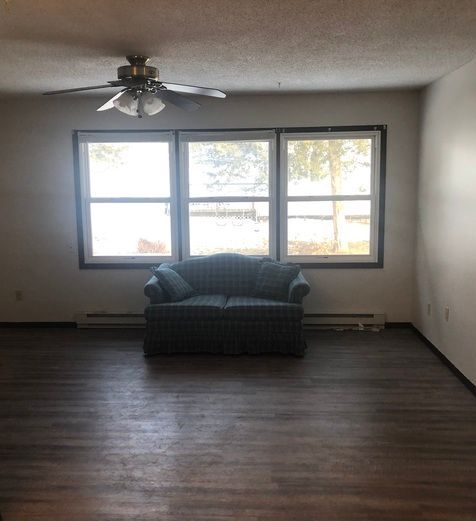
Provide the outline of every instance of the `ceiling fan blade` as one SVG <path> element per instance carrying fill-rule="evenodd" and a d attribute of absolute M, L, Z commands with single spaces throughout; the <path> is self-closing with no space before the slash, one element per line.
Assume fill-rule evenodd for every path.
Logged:
<path fill-rule="evenodd" d="M 218 89 L 214 89 L 203 87 L 164 82 L 161 82 L 163 86 L 170 90 L 192 94 L 198 95 L 215 97 L 220 98 L 225 98 L 226 94 Z"/>
<path fill-rule="evenodd" d="M 112 82 L 107 84 L 94 86 L 77 88 L 61 90 L 45 92 L 43 95 L 51 95 L 67 93 L 83 91 L 99 89 L 108 88 L 113 87 L 118 85 L 113 84 L 116 82 Z"/>
<path fill-rule="evenodd" d="M 114 108 L 114 103 L 113 105 L 114 100 L 118 99 L 127 89 L 122 90 L 116 94 L 105 103 L 96 110 L 99 111 L 103 111 L 108 110 Z"/>
<path fill-rule="evenodd" d="M 202 106 L 196 102 L 174 92 L 169 90 L 158 90 L 155 94 L 155 96 L 164 101 L 172 104 L 187 111 L 194 111 L 200 108 Z"/>

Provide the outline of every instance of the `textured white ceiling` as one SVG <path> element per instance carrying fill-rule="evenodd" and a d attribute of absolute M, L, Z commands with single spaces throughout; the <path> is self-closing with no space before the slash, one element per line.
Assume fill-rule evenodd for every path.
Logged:
<path fill-rule="evenodd" d="M 116 68 L 125 63 L 125 54 L 145 53 L 151 56 L 153 65 L 159 65 L 162 80 L 216 87 L 229 92 L 284 92 L 415 87 L 424 85 L 476 57 L 476 0 L 116 0 L 0 0 L 0 94 L 29 93 L 99 84 L 116 78 Z"/>

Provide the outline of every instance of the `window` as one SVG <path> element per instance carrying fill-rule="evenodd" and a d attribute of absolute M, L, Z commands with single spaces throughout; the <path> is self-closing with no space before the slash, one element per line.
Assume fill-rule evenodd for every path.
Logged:
<path fill-rule="evenodd" d="M 379 190 L 379 179 L 378 170 L 380 166 L 377 156 L 380 132 L 285 133 L 282 136 L 281 158 L 282 176 L 281 218 L 281 257 L 284 261 L 333 263 L 378 262 Z"/>
<path fill-rule="evenodd" d="M 313 267 L 381 267 L 383 263 L 383 232 L 386 128 L 382 126 L 324 129 L 270 129 L 255 131 L 191 131 L 75 132 L 79 252 L 81 267 L 145 267 L 158 263 L 221 252 L 235 252 L 259 256 L 268 256 Z"/>
<path fill-rule="evenodd" d="M 220 252 L 236 252 L 252 255 L 267 256 L 275 252 L 271 225 L 274 214 L 274 133 L 185 133 L 181 135 L 182 181 L 183 190 L 182 221 L 184 228 L 184 256 L 207 255 Z"/>
<path fill-rule="evenodd" d="M 84 263 L 96 264 L 124 262 L 129 263 L 143 263 L 145 257 L 149 263 L 177 258 L 177 247 L 175 238 L 176 212 L 174 197 L 174 166 L 172 134 L 168 133 L 120 134 L 78 133 L 82 235 L 82 254 Z"/>

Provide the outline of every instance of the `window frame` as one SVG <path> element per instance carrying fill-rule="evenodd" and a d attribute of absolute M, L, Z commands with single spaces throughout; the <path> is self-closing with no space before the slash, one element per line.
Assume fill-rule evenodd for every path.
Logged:
<path fill-rule="evenodd" d="M 186 259 L 202 256 L 190 254 L 190 234 L 189 207 L 190 203 L 225 202 L 267 202 L 269 209 L 268 237 L 269 241 L 269 254 L 256 255 L 260 257 L 267 256 L 276 257 L 275 225 L 276 219 L 276 133 L 272 130 L 258 131 L 183 131 L 179 133 L 180 160 L 179 164 L 181 195 L 180 204 L 181 208 L 182 238 L 182 258 Z M 215 196 L 205 197 L 189 196 L 188 142 L 213 142 L 231 141 L 269 141 L 269 165 L 268 196 Z"/>
<path fill-rule="evenodd" d="M 143 269 L 162 262 L 172 262 L 189 258 L 188 203 L 188 184 L 184 180 L 183 138 L 194 135 L 197 141 L 204 140 L 207 136 L 226 140 L 238 140 L 244 136 L 269 136 L 273 136 L 270 148 L 270 184 L 268 197 L 251 196 L 252 200 L 267 200 L 269 205 L 269 236 L 270 256 L 278 260 L 301 264 L 305 268 L 342 268 L 346 269 L 373 268 L 383 268 L 384 262 L 385 195 L 387 143 L 387 125 L 358 125 L 356 126 L 312 127 L 204 129 L 78 130 L 73 130 L 73 156 L 79 265 L 80 269 Z M 376 201 L 372 207 L 376 220 L 374 227 L 374 256 L 370 259 L 355 258 L 360 256 L 349 256 L 351 260 L 343 260 L 341 255 L 329 256 L 324 260 L 315 256 L 285 256 L 287 209 L 283 206 L 287 198 L 287 172 L 282 163 L 283 158 L 282 151 L 286 139 L 298 134 L 315 134 L 332 136 L 347 133 L 355 138 L 370 134 L 378 135 L 378 145 L 373 158 L 374 181 L 379 183 L 374 195 Z M 83 203 L 84 169 L 84 153 L 81 149 L 81 140 L 85 135 L 94 136 L 100 142 L 149 141 L 156 135 L 169 137 L 170 165 L 170 197 L 172 256 L 147 256 L 95 257 L 92 261 L 86 242 L 91 231 L 85 212 L 87 205 Z M 246 201 L 248 197 L 239 196 L 225 198 L 233 201 Z M 162 198 L 144 198 L 149 200 Z"/>
<path fill-rule="evenodd" d="M 80 268 L 141 268 L 164 262 L 172 262 L 179 259 L 178 244 L 178 222 L 177 185 L 174 132 L 170 131 L 130 132 L 100 131 L 77 131 L 74 135 L 76 161 L 77 165 L 76 185 L 76 195 L 78 230 L 78 244 Z M 169 173 L 170 193 L 169 197 L 92 197 L 90 191 L 89 158 L 87 147 L 88 143 L 123 143 L 125 142 L 165 142 L 169 144 Z M 170 207 L 171 235 L 171 255 L 131 255 L 103 256 L 93 255 L 92 240 L 91 206 L 93 202 L 106 203 L 169 203 Z"/>
<path fill-rule="evenodd" d="M 310 267 L 345 267 L 349 268 L 362 267 L 381 267 L 383 263 L 383 250 L 378 247 L 382 239 L 379 224 L 383 212 L 380 204 L 382 176 L 380 170 L 382 165 L 380 160 L 381 150 L 381 130 L 358 131 L 348 130 L 306 131 L 285 129 L 281 135 L 280 151 L 281 179 L 280 202 L 280 258 L 282 262 L 298 263 Z M 371 139 L 371 168 L 370 194 L 364 195 L 289 196 L 288 191 L 287 146 L 289 141 L 302 140 L 327 140 L 336 138 L 345 139 Z M 289 255 L 287 235 L 288 223 L 288 202 L 307 202 L 358 201 L 370 201 L 370 254 L 364 255 Z"/>

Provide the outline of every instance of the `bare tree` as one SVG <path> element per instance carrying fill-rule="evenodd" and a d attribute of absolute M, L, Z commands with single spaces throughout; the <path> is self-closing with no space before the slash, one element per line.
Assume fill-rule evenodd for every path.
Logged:
<path fill-rule="evenodd" d="M 331 195 L 343 195 L 343 183 L 351 172 L 355 171 L 356 166 L 369 166 L 369 141 L 364 139 L 327 139 L 325 140 L 298 140 L 289 142 L 288 165 L 288 174 L 290 182 L 302 179 L 313 181 L 329 178 Z M 333 247 L 334 253 L 345 251 L 349 248 L 344 232 L 345 226 L 345 218 L 344 203 L 340 201 L 332 201 L 333 216 L 333 230 L 334 234 Z"/>

